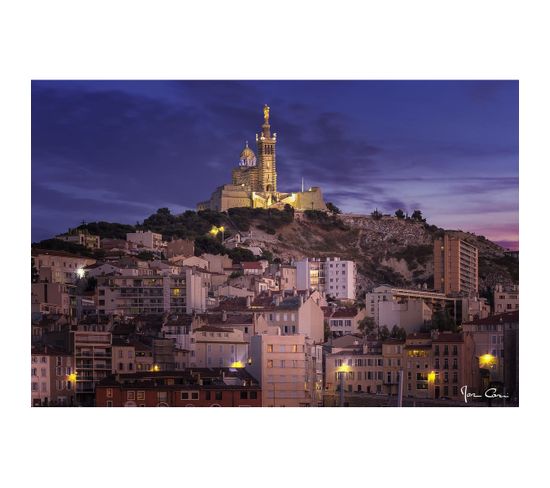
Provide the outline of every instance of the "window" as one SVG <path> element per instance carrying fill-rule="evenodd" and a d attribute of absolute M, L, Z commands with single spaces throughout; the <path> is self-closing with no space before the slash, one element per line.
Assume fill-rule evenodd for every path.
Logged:
<path fill-rule="evenodd" d="M 37 368 L 32 368 L 31 371 L 31 375 L 33 376 L 37 376 Z"/>
<path fill-rule="evenodd" d="M 138 391 L 137 394 L 137 400 L 145 400 L 145 391 Z"/>
<path fill-rule="evenodd" d="M 127 400 L 135 400 L 135 391 L 128 391 L 127 394 Z"/>
<path fill-rule="evenodd" d="M 62 358 L 61 356 L 57 356 L 56 359 L 56 366 L 62 366 Z"/>
<path fill-rule="evenodd" d="M 41 363 L 47 363 L 47 359 L 46 356 L 42 356 L 41 359 Z"/>
<path fill-rule="evenodd" d="M 41 368 L 41 376 L 44 377 L 46 376 L 46 368 Z"/>
<path fill-rule="evenodd" d="M 250 399 L 255 399 L 253 400 L 257 399 L 257 391 L 250 391 L 249 394 Z"/>
<path fill-rule="evenodd" d="M 107 388 L 106 391 L 106 397 L 111 398 L 113 397 L 113 392 L 112 388 Z"/>
<path fill-rule="evenodd" d="M 109 400 L 109 401 L 106 402 L 106 406 L 109 407 L 113 407 L 113 402 Z"/>
<path fill-rule="evenodd" d="M 273 368 L 273 360 L 268 360 L 267 363 L 267 368 Z"/>
<path fill-rule="evenodd" d="M 215 394 L 215 400 L 222 400 L 222 392 L 220 391 L 216 391 Z"/>
<path fill-rule="evenodd" d="M 206 391 L 205 394 L 205 399 L 208 401 L 212 400 L 211 399 L 211 393 L 210 391 Z"/>
<path fill-rule="evenodd" d="M 240 394 L 240 399 L 244 399 L 246 400 L 248 398 L 247 393 L 246 391 L 241 391 Z"/>

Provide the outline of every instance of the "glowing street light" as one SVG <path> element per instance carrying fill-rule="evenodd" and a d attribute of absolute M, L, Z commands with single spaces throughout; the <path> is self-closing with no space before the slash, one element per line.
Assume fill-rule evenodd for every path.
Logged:
<path fill-rule="evenodd" d="M 233 368 L 243 368 L 246 366 L 240 361 L 236 361 L 232 363 L 231 363 L 230 367 Z"/>
<path fill-rule="evenodd" d="M 158 364 L 154 364 L 151 368 L 151 371 L 154 372 L 159 372 L 160 370 L 160 366 Z"/>
<path fill-rule="evenodd" d="M 338 367 L 336 371 L 341 374 L 340 375 L 340 407 L 344 407 L 344 375 L 345 373 L 349 373 L 351 371 L 351 367 L 347 364 L 343 363 L 340 367 Z"/>
<path fill-rule="evenodd" d="M 492 368 L 496 363 L 496 357 L 491 354 L 486 353 L 488 354 L 481 355 L 479 359 L 480 367 L 487 367 Z"/>
<path fill-rule="evenodd" d="M 85 270 L 82 268 L 78 268 L 75 272 L 78 278 L 83 279 L 85 275 Z"/>
<path fill-rule="evenodd" d="M 428 372 L 428 382 L 432 384 L 435 383 L 436 375 L 437 374 L 433 371 L 432 370 L 429 374 Z"/>
<path fill-rule="evenodd" d="M 210 235 L 214 237 L 217 236 L 221 231 L 222 235 L 221 237 L 222 239 L 222 243 L 224 240 L 224 235 L 225 227 L 223 226 L 218 227 L 216 226 L 212 226 L 211 230 L 209 232 Z"/>

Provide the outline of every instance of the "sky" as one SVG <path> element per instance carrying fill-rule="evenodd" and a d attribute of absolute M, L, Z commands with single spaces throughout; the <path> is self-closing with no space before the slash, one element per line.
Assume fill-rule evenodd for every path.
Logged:
<path fill-rule="evenodd" d="M 519 170 L 518 165 L 518 81 L 142 81 L 32 81 L 32 240 L 47 239 L 81 223 L 101 220 L 132 224 L 142 221 L 159 208 L 167 207 L 174 213 L 182 212 L 209 198 L 215 187 L 231 182 L 231 169 L 236 166 L 246 140 L 255 151 L 255 134 L 261 130 L 264 103 L 270 106 L 271 131 L 277 133 L 278 191 L 299 191 L 303 177 L 307 186 L 320 186 L 327 201 L 333 202 L 345 212 L 370 214 L 374 209 L 393 214 L 398 207 L 410 213 L 419 208 L 429 223 L 448 229 L 459 229 L 483 235 L 507 248 L 518 249 Z"/>

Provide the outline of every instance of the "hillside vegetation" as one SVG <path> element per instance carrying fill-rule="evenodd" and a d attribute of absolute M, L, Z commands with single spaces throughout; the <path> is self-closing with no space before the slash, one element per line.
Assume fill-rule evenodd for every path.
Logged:
<path fill-rule="evenodd" d="M 125 233 L 137 230 L 151 230 L 162 234 L 166 239 L 186 238 L 195 240 L 196 254 L 207 252 L 216 254 L 227 253 L 236 261 L 255 259 L 251 253 L 241 249 L 230 251 L 221 244 L 220 236 L 208 235 L 212 226 L 225 226 L 225 238 L 239 231 L 248 235 L 248 244 L 262 248 L 266 258 L 284 261 L 306 257 L 318 257 L 333 256 L 357 261 L 360 288 L 365 289 L 383 283 L 399 286 L 413 286 L 427 284 L 428 288 L 433 287 L 433 240 L 444 234 L 445 230 L 429 224 L 419 215 L 414 218 L 382 216 L 377 210 L 370 215 L 357 215 L 315 211 L 297 212 L 288 205 L 284 210 L 236 208 L 224 213 L 209 211 L 187 211 L 179 215 L 172 215 L 167 208 L 160 209 L 142 222 L 135 225 L 101 222 L 84 224 L 79 227 L 101 237 L 125 238 Z M 504 254 L 504 249 L 484 237 L 459 231 L 447 231 L 475 245 L 479 250 L 480 290 L 498 283 L 518 283 L 518 261 Z"/>

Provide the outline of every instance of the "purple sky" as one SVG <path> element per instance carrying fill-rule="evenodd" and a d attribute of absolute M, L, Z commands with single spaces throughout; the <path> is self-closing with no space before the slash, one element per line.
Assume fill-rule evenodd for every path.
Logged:
<path fill-rule="evenodd" d="M 32 240 L 46 239 L 83 221 L 103 220 L 134 224 L 163 206 L 175 213 L 194 208 L 197 202 L 208 198 L 217 185 L 228 183 L 246 139 L 255 151 L 255 133 L 260 131 L 263 103 L 270 104 L 272 131 L 277 132 L 278 187 L 282 191 L 298 190 L 303 176 L 307 186 L 321 186 L 326 198 L 348 212 L 369 213 L 375 208 L 393 213 L 398 207 L 410 212 L 418 207 L 433 225 L 479 233 L 512 249 L 518 247 L 518 81 L 57 81 L 33 81 L 32 86 Z"/>

